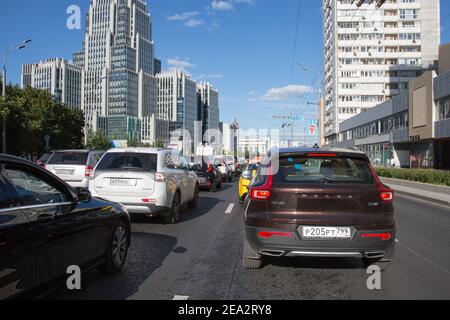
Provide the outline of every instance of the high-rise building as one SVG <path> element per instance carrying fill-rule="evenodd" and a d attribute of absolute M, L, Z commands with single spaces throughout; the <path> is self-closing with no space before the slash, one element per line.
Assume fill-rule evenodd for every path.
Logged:
<path fill-rule="evenodd" d="M 330 144 L 336 141 L 340 123 L 380 103 L 388 100 L 407 88 L 410 80 L 421 75 L 424 70 L 435 68 L 440 40 L 440 0 L 386 0 L 379 8 L 376 1 L 362 1 L 362 5 L 358 7 L 358 1 L 348 0 L 323 0 L 324 38 L 324 95 L 325 107 L 323 116 L 325 141 Z"/>
<path fill-rule="evenodd" d="M 188 75 L 181 71 L 171 71 L 156 75 L 158 92 L 157 110 L 156 114 L 159 118 L 170 121 L 170 132 L 172 136 L 178 136 L 173 134 L 183 129 L 182 140 L 186 143 L 191 142 L 190 150 L 194 149 L 194 142 L 196 138 L 195 133 L 195 124 L 197 120 L 197 83 Z M 177 143 L 180 141 L 171 141 Z M 183 149 L 187 148 L 186 145 Z"/>
<path fill-rule="evenodd" d="M 199 110 L 201 117 L 203 131 L 203 135 L 206 140 L 210 140 L 210 136 L 215 134 L 210 130 L 218 131 L 220 130 L 219 125 L 220 110 L 219 109 L 219 94 L 217 90 L 215 90 L 211 84 L 203 82 L 198 84 L 197 87 L 198 92 L 200 101 L 199 102 Z"/>
<path fill-rule="evenodd" d="M 82 72 L 81 68 L 69 63 L 63 59 L 55 58 L 33 64 L 27 64 L 22 66 L 22 87 L 30 86 L 37 89 L 44 90 L 51 94 L 57 102 L 65 105 L 76 110 L 81 108 L 81 84 Z"/>
<path fill-rule="evenodd" d="M 150 117 L 156 108 L 156 82 L 154 78 L 154 45 L 152 40 L 151 29 L 152 24 L 146 2 L 139 0 L 92 0 L 88 12 L 86 22 L 86 31 L 82 51 L 75 53 L 73 60 L 76 65 L 83 67 L 84 72 L 82 88 L 82 108 L 85 112 L 87 131 L 102 129 L 107 132 L 109 138 L 116 140 L 141 139 L 143 117 Z"/>
<path fill-rule="evenodd" d="M 158 74 L 162 72 L 162 64 L 161 60 L 155 58 L 154 61 L 154 75 Z"/>

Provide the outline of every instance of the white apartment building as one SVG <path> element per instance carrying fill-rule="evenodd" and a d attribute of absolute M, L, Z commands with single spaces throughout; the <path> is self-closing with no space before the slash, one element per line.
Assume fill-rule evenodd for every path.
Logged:
<path fill-rule="evenodd" d="M 221 134 L 221 145 L 224 152 L 228 154 L 228 153 L 232 153 L 234 151 L 235 139 L 235 135 L 234 130 L 231 129 L 231 125 L 228 123 L 222 123 L 222 121 L 219 125 L 220 130 Z"/>
<path fill-rule="evenodd" d="M 440 0 L 386 0 L 379 8 L 376 1 L 365 0 L 361 6 L 357 6 L 358 1 L 350 0 L 323 0 L 324 38 L 324 86 L 323 135 L 327 144 L 336 141 L 340 123 L 385 101 L 389 100 L 403 90 L 407 89 L 410 80 L 421 75 L 424 70 L 434 68 L 437 60 L 440 41 Z"/>
<path fill-rule="evenodd" d="M 189 75 L 184 72 L 177 70 L 166 72 L 156 75 L 158 92 L 157 97 L 157 101 L 156 116 L 170 122 L 170 128 L 171 138 L 178 140 L 170 143 L 178 144 L 180 141 L 176 133 L 183 131 L 182 138 L 184 142 L 184 150 L 189 149 L 188 153 L 194 152 L 194 146 L 195 142 L 201 142 L 201 137 L 196 137 L 195 125 L 198 119 L 197 114 L 198 110 L 197 99 L 197 84 Z"/>
<path fill-rule="evenodd" d="M 147 116 L 143 118 L 141 128 L 141 141 L 144 143 L 148 143 L 153 146 L 157 141 L 163 142 L 166 146 L 169 143 L 170 139 L 169 125 L 169 121 L 156 117 L 156 114 L 152 114 L 151 116 Z"/>
<path fill-rule="evenodd" d="M 77 109 L 81 109 L 81 84 L 82 72 L 81 68 L 69 63 L 63 59 L 55 58 L 33 64 L 27 64 L 22 66 L 21 84 L 23 88 L 27 86 L 46 91 L 54 97 L 58 103 L 64 104 L 70 108 Z"/>

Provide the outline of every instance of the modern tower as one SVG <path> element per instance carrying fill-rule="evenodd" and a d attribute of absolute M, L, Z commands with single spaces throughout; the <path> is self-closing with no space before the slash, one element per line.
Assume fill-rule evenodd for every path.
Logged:
<path fill-rule="evenodd" d="M 421 75 L 424 70 L 436 68 L 440 39 L 440 0 L 387 0 L 379 7 L 378 1 L 332 0 L 323 0 L 324 38 L 324 104 L 323 119 L 325 143 L 332 143 L 336 141 L 340 123 L 380 103 L 390 99 L 401 91 L 408 88 L 408 81 Z"/>
<path fill-rule="evenodd" d="M 110 139 L 117 140 L 140 139 L 142 128 L 143 119 L 150 117 L 156 111 L 156 81 L 154 77 L 154 45 L 152 39 L 152 23 L 146 3 L 140 0 L 92 0 L 88 12 L 86 22 L 86 31 L 82 51 L 74 53 L 74 64 L 83 68 L 82 94 L 83 98 L 82 106 L 86 119 L 86 132 L 104 129 Z"/>

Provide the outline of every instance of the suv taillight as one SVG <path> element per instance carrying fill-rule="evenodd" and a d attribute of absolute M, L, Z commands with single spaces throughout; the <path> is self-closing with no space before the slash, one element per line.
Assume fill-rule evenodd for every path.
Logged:
<path fill-rule="evenodd" d="M 91 177 L 92 174 L 94 169 L 92 166 L 86 166 L 85 171 L 85 177 Z"/>
<path fill-rule="evenodd" d="M 163 173 L 155 173 L 155 181 L 158 182 L 164 182 L 166 181 L 165 176 Z"/>
<path fill-rule="evenodd" d="M 211 164 L 208 164 L 208 168 L 207 171 L 208 173 L 212 173 L 213 172 L 213 168 Z"/>
<path fill-rule="evenodd" d="M 259 201 L 263 201 L 267 200 L 271 197 L 272 193 L 271 191 L 273 183 L 273 174 L 271 168 L 269 168 L 264 185 L 255 187 L 252 187 L 250 191 L 250 196 L 251 200 Z"/>
<path fill-rule="evenodd" d="M 369 167 L 375 181 L 377 185 L 380 196 L 381 201 L 384 203 L 392 203 L 394 200 L 394 191 L 390 188 L 384 185 L 381 181 L 376 173 L 376 172 L 372 165 L 369 166 Z"/>

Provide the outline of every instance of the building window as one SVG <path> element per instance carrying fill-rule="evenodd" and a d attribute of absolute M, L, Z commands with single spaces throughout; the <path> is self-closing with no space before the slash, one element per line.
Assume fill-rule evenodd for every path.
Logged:
<path fill-rule="evenodd" d="M 439 120 L 450 119 L 450 98 L 447 98 L 447 99 L 440 102 L 439 105 L 440 105 L 439 112 Z"/>

